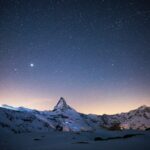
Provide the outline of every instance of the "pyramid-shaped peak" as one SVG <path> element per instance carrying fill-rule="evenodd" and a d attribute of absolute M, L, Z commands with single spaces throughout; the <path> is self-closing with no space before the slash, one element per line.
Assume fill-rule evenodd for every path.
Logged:
<path fill-rule="evenodd" d="M 56 106 L 60 107 L 67 106 L 67 104 L 64 98 L 62 97 L 61 97 L 58 102 Z"/>
<path fill-rule="evenodd" d="M 59 102 L 63 102 L 66 103 L 65 99 L 62 97 L 60 97 Z"/>
<path fill-rule="evenodd" d="M 54 108 L 54 110 L 52 111 L 61 110 L 71 109 L 72 108 L 68 105 L 67 104 L 64 98 L 62 97 L 61 97 Z"/>

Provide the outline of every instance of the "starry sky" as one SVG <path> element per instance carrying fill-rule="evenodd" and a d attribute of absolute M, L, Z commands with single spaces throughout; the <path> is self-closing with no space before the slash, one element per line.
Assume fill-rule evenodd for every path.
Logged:
<path fill-rule="evenodd" d="M 0 0 L 0 104 L 6 104 L 14 106 L 21 106 L 43 110 L 48 109 L 53 109 L 53 107 L 61 96 L 65 98 L 69 104 L 77 110 L 84 113 L 94 113 L 101 114 L 106 113 L 111 114 L 130 110 L 145 104 L 150 106 L 150 4 L 149 0 L 68 0 Z"/>

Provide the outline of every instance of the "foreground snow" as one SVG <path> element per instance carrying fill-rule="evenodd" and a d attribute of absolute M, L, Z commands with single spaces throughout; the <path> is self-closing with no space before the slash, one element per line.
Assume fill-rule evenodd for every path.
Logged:
<path fill-rule="evenodd" d="M 6 134 L 2 131 L 1 133 L 0 131 L 0 149 L 3 150 L 51 150 L 49 149 L 56 150 L 78 150 L 76 149 L 83 150 L 134 150 L 132 149 L 139 150 L 149 150 L 150 148 L 150 132 L 148 131 L 110 131 L 102 130 L 98 132 L 83 132 L 79 133 L 71 132 L 56 132 L 58 131 L 42 132 L 24 133 L 18 134 L 10 133 Z M 96 136 L 97 137 L 101 137 L 105 139 L 111 138 L 111 140 L 95 141 Z M 122 137 L 125 135 L 131 135 L 131 134 L 136 136 L 125 138 L 115 139 L 115 137 Z"/>

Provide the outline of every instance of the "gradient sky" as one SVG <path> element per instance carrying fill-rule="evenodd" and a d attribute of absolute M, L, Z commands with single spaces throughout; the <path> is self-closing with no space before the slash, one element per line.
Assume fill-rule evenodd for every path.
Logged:
<path fill-rule="evenodd" d="M 14 106 L 23 106 L 42 110 L 49 109 L 53 109 L 53 107 L 61 96 L 65 98 L 70 105 L 79 111 L 85 113 L 109 114 L 126 111 L 136 108 L 143 104 L 150 105 L 150 4 L 149 0 L 58 0 L 0 0 L 0 104 L 6 104 Z"/>

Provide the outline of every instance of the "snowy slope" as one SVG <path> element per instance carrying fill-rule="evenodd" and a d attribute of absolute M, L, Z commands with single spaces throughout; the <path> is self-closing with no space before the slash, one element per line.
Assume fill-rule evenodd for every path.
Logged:
<path fill-rule="evenodd" d="M 61 127 L 63 131 L 88 131 L 93 129 L 88 125 L 80 114 L 81 113 L 79 113 L 74 109 L 69 106 L 64 99 L 65 98 L 60 98 L 60 99 L 57 104 L 54 108 L 52 112 L 51 111 L 51 116 L 54 116 L 52 117 L 57 118 L 57 122 L 59 123 L 57 127 L 61 130 Z"/>
<path fill-rule="evenodd" d="M 1 106 L 0 105 L 1 108 L 5 108 L 11 110 L 20 111 L 29 112 L 36 111 L 28 108 L 22 107 L 15 107 L 4 104 Z"/>
<path fill-rule="evenodd" d="M 13 133 L 31 132 L 36 131 L 49 131 L 51 129 L 49 125 L 45 122 L 36 117 L 35 114 L 31 113 L 32 112 L 27 112 L 19 111 L 2 108 L 0 108 L 0 128 L 3 128 L 3 130 L 15 132 Z"/>
<path fill-rule="evenodd" d="M 144 106 L 142 106 L 134 110 L 130 111 L 126 113 L 124 113 L 113 115 L 103 115 L 100 117 L 102 121 L 102 126 L 110 129 L 131 129 L 140 130 L 144 130 L 148 128 L 150 128 L 150 107 Z"/>
<path fill-rule="evenodd" d="M 125 121 L 124 120 L 121 124 L 121 128 L 126 129 L 138 129 L 145 130 L 146 128 L 150 128 L 150 107 L 144 106 L 140 106 L 142 107 L 137 108 L 139 109 L 133 110 L 127 113 L 121 114 L 121 118 L 122 116 L 126 118 Z"/>

